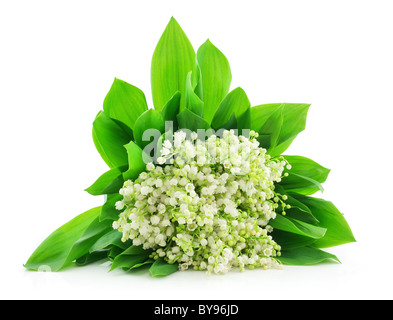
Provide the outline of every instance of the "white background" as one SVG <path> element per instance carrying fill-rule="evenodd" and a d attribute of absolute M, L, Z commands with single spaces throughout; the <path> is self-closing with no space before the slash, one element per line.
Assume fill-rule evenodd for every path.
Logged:
<path fill-rule="evenodd" d="M 5 299 L 387 299 L 392 299 L 393 276 L 392 233 L 393 224 L 392 191 L 393 41 L 392 1 L 334 1 L 211 1 L 4 1 L 0 1 L 0 100 L 1 114 L 0 137 L 1 141 L 0 174 L 1 213 L 0 298 Z M 342 264 L 325 264 L 308 267 L 286 267 L 282 270 L 232 272 L 223 276 L 207 276 L 201 272 L 178 272 L 167 278 L 155 279 L 144 273 L 125 274 L 117 270 L 108 274 L 109 266 L 98 264 L 57 273 L 38 273 L 25 271 L 23 265 L 36 247 L 54 230 L 78 214 L 103 202 L 102 197 L 94 197 L 82 191 L 108 169 L 96 151 L 91 138 L 91 125 L 113 80 L 117 77 L 135 85 L 144 91 L 151 107 L 150 74 L 151 55 L 161 34 L 172 15 L 177 19 L 196 49 L 208 38 L 226 55 L 231 64 L 233 79 L 232 88 L 242 86 L 253 105 L 274 102 L 300 102 L 311 103 L 306 131 L 299 136 L 287 153 L 306 156 L 332 169 L 322 197 L 332 201 L 344 213 L 358 242 L 327 250 L 338 256 Z"/>

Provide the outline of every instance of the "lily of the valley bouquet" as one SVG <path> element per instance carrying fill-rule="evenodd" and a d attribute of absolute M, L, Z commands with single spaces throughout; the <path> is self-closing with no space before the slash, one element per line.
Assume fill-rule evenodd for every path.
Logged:
<path fill-rule="evenodd" d="M 244 90 L 239 87 L 230 91 L 231 71 L 226 57 L 208 40 L 195 52 L 190 42 L 176 20 L 172 18 L 159 41 L 152 58 L 151 81 L 154 108 L 148 108 L 144 93 L 138 88 L 119 79 L 115 79 L 93 123 L 93 141 L 100 155 L 110 168 L 86 191 L 93 195 L 105 195 L 105 203 L 78 216 L 55 231 L 37 248 L 25 265 L 26 269 L 58 271 L 72 264 L 83 265 L 96 261 L 112 261 L 111 270 L 118 268 L 129 271 L 144 267 L 154 276 L 164 276 L 179 270 L 193 269 L 213 273 L 224 273 L 232 269 L 276 268 L 284 264 L 295 265 L 310 265 L 328 260 L 339 261 L 336 256 L 320 249 L 355 241 L 352 233 L 342 214 L 331 202 L 310 196 L 322 189 L 330 170 L 305 157 L 282 155 L 299 133 L 304 130 L 309 104 L 295 103 L 275 103 L 252 106 Z"/>

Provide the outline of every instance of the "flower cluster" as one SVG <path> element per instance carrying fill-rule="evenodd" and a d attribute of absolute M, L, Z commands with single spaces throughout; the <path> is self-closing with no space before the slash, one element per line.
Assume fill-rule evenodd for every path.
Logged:
<path fill-rule="evenodd" d="M 124 199 L 116 203 L 116 208 L 121 211 L 118 221 L 114 222 L 113 227 L 123 233 L 122 240 L 132 239 L 134 245 L 142 245 L 144 249 L 152 249 L 152 258 L 163 257 L 168 263 L 179 263 L 179 269 L 184 270 L 191 267 L 197 270 L 205 270 L 209 273 L 224 273 L 236 266 L 240 269 L 260 267 L 267 269 L 279 265 L 275 257 L 280 255 L 280 247 L 269 234 L 273 230 L 268 221 L 275 218 L 279 200 L 274 191 L 274 183 L 280 181 L 287 162 L 283 158 L 271 159 L 264 149 L 259 147 L 257 133 L 251 132 L 250 137 L 237 136 L 231 131 L 223 131 L 222 137 L 212 135 L 204 141 L 197 139 L 197 133 L 192 133 L 189 138 L 184 131 L 178 131 L 173 136 L 173 141 L 165 140 L 162 145 L 161 155 L 157 160 L 160 165 L 149 163 L 146 169 L 135 181 L 126 181 L 120 192 Z"/>

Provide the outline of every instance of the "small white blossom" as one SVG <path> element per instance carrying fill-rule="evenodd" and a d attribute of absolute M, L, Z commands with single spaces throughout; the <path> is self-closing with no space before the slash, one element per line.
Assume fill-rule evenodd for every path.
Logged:
<path fill-rule="evenodd" d="M 235 267 L 241 269 L 259 267 L 266 269 L 280 266 L 275 257 L 280 255 L 280 247 L 270 236 L 272 229 L 268 222 L 276 216 L 275 210 L 282 201 L 283 208 L 290 208 L 284 202 L 286 198 L 274 192 L 274 183 L 280 181 L 285 167 L 291 168 L 284 159 L 272 159 L 266 154 L 266 150 L 259 147 L 255 132 L 250 132 L 250 140 L 243 136 L 237 137 L 234 132 L 225 130 L 222 135 L 222 139 L 212 134 L 206 141 L 197 140 L 198 136 L 195 132 L 190 135 L 191 140 L 188 140 L 185 132 L 179 131 L 174 134 L 173 141 L 165 140 L 156 166 L 152 163 L 147 164 L 146 169 L 135 181 L 126 181 L 119 192 L 124 198 L 115 204 L 116 209 L 121 210 L 125 209 L 119 216 L 119 220 L 113 223 L 113 227 L 123 233 L 122 240 L 132 239 L 134 245 L 153 250 L 152 257 L 160 257 L 171 263 L 179 263 L 179 270 L 185 270 L 191 267 L 211 273 L 224 273 Z"/>

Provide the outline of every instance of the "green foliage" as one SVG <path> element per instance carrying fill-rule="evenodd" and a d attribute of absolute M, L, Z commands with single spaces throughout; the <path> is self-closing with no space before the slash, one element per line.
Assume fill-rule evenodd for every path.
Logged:
<path fill-rule="evenodd" d="M 210 42 L 208 39 L 197 51 L 197 58 L 201 72 L 203 93 L 204 111 L 204 119 L 210 124 L 220 103 L 226 96 L 229 90 L 232 78 L 229 62 L 223 53 Z"/>
<path fill-rule="evenodd" d="M 139 116 L 148 109 L 144 93 L 136 87 L 122 80 L 115 78 L 110 90 L 106 96 L 103 105 L 103 109 L 106 115 L 113 119 L 120 121 L 132 129 L 134 128 L 134 123 Z"/>
<path fill-rule="evenodd" d="M 178 91 L 181 93 L 181 110 L 185 105 L 185 87 L 187 74 L 191 71 L 195 72 L 195 52 L 188 38 L 175 19 L 171 18 L 154 51 L 151 66 L 151 86 L 154 106 L 157 111 L 161 111 L 167 101 Z"/>
<path fill-rule="evenodd" d="M 133 137 L 120 125 L 103 112 L 101 110 L 93 122 L 93 140 L 96 147 L 101 156 L 110 168 L 117 168 L 128 164 L 127 153 L 123 146 L 129 142 Z"/>
<path fill-rule="evenodd" d="M 24 266 L 28 269 L 36 271 L 43 267 L 48 267 L 53 271 L 58 271 L 72 264 L 75 259 L 78 259 L 88 253 L 91 245 L 111 227 L 106 223 L 99 223 L 98 218 L 101 208 L 97 207 L 87 211 L 79 215 L 55 231 L 47 238 L 40 245 L 32 254 Z"/>
<path fill-rule="evenodd" d="M 53 271 L 58 271 L 73 264 L 84 265 L 104 259 L 112 261 L 111 271 L 118 268 L 128 271 L 144 266 L 149 266 L 150 274 L 155 277 L 166 276 L 178 270 L 178 264 L 169 264 L 161 258 L 154 260 L 150 250 L 145 250 L 140 246 L 133 246 L 131 240 L 121 242 L 122 234 L 110 226 L 118 217 L 121 212 L 115 208 L 115 203 L 123 198 L 118 192 L 127 179 L 135 180 L 146 168 L 146 164 L 155 158 L 150 152 L 159 150 L 164 138 L 179 129 L 188 129 L 194 131 L 201 129 L 226 129 L 253 130 L 259 134 L 258 140 L 272 157 L 279 157 L 306 127 L 306 118 L 310 105 L 302 103 L 279 103 L 263 104 L 252 107 L 244 90 L 239 87 L 229 91 L 232 79 L 231 68 L 225 55 L 208 40 L 200 46 L 196 54 L 188 38 L 175 19 L 171 18 L 154 51 L 151 66 L 151 85 L 154 108 L 148 108 L 144 93 L 138 88 L 116 77 L 103 103 L 103 110 L 98 113 L 93 123 L 93 141 L 99 153 L 110 169 L 99 177 L 86 191 L 93 195 L 106 195 L 104 206 L 91 209 L 73 219 L 55 231 L 39 245 L 24 266 L 30 270 L 38 270 L 43 267 L 48 267 Z M 284 155 L 292 167 L 277 185 L 275 191 L 289 207 L 278 207 L 276 218 L 268 223 L 274 228 L 272 236 L 282 248 L 282 255 L 278 258 L 283 264 L 309 265 L 327 261 L 339 261 L 337 257 L 319 249 L 356 241 L 343 215 L 331 202 L 308 196 L 323 189 L 322 184 L 326 181 L 330 170 L 305 157 Z M 147 129 L 155 129 L 156 136 L 144 136 Z M 165 121 L 173 121 L 173 127 L 168 130 L 165 126 Z"/>

